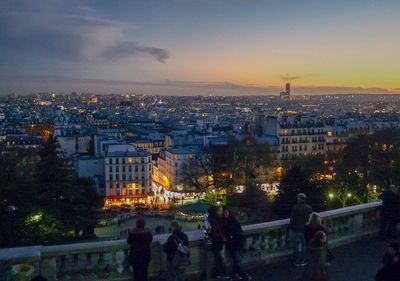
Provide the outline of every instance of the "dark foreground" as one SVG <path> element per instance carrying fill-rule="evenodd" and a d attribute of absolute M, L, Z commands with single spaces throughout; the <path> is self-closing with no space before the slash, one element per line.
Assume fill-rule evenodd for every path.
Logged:
<path fill-rule="evenodd" d="M 363 240 L 337 248 L 333 249 L 333 251 L 335 258 L 330 269 L 331 277 L 331 281 L 373 281 L 376 273 L 380 267 L 381 258 L 385 250 L 385 243 L 377 238 L 375 239 Z M 251 270 L 250 275 L 257 281 L 296 281 L 300 280 L 304 268 L 295 268 L 290 261 L 285 261 L 280 263 L 259 267 Z"/>

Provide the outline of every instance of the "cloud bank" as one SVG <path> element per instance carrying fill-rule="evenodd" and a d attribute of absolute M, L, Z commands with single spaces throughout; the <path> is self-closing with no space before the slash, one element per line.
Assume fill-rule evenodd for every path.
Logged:
<path fill-rule="evenodd" d="M 124 25 L 121 23 L 97 17 L 93 9 L 76 5 L 75 1 L 64 1 L 70 4 L 65 5 L 57 1 L 51 2 L 41 1 L 40 5 L 35 1 L 7 1 L 0 5 L 0 50 L 3 54 L 20 55 L 28 57 L 35 56 L 46 58 L 73 61 L 96 62 L 111 62 L 138 56 L 149 56 L 164 64 L 170 55 L 168 51 L 162 48 L 144 45 L 133 40 L 127 39 L 124 33 Z"/>

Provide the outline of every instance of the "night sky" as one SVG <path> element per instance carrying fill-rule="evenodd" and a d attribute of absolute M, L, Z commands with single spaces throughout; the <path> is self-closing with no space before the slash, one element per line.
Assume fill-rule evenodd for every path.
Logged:
<path fill-rule="evenodd" d="M 25 93 L 36 91 L 86 91 L 103 93 L 110 92 L 136 91 L 153 94 L 279 94 L 285 82 L 290 81 L 298 94 L 365 93 L 379 93 L 400 92 L 400 1 L 394 0 L 237 0 L 150 0 L 65 1 L 1 0 L 0 8 L 0 94 Z"/>

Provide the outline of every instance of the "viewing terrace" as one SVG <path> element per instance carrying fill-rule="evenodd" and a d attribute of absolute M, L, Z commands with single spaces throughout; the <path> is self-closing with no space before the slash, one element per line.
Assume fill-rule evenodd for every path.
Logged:
<path fill-rule="evenodd" d="M 36 246 L 4 249 L 0 249 L 0 263 L 5 262 L 9 264 L 28 263 L 34 266 L 36 274 L 41 274 L 51 281 L 58 280 L 132 280 L 131 274 L 126 258 L 128 247 L 125 240 L 118 240 L 51 246 Z M 381 256 L 384 250 L 384 244 L 375 237 L 379 230 L 379 209 L 380 203 L 376 202 L 329 211 L 321 213 L 323 223 L 327 230 L 329 242 L 336 257 L 331 268 L 332 280 L 345 281 L 353 281 L 373 280 L 374 273 L 378 270 Z M 243 226 L 247 241 L 243 256 L 243 262 L 255 280 L 300 280 L 303 268 L 295 268 L 290 260 L 291 251 L 288 228 L 289 220 L 285 219 L 263 223 Z M 202 231 L 187 232 L 189 237 L 192 257 L 192 265 L 186 270 L 191 280 L 204 280 L 211 279 L 211 271 L 214 263 L 209 241 L 205 237 Z M 152 247 L 152 260 L 150 266 L 150 275 L 155 278 L 165 276 L 165 256 L 162 250 L 162 245 L 169 234 L 155 235 Z"/>

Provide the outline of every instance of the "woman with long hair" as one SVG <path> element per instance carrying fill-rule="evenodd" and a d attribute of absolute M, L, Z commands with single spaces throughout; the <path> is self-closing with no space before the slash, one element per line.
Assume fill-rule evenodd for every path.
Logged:
<path fill-rule="evenodd" d="M 306 242 L 306 245 L 309 245 L 309 243 L 314 236 L 316 232 L 320 231 L 326 232 L 325 228 L 322 226 L 322 222 L 321 217 L 318 213 L 314 212 L 310 214 L 309 220 L 305 228 L 304 233 L 305 238 Z"/>

